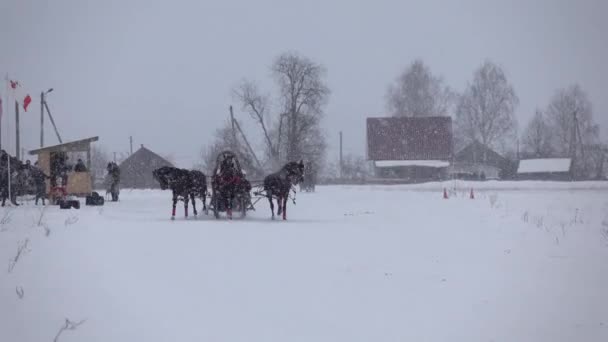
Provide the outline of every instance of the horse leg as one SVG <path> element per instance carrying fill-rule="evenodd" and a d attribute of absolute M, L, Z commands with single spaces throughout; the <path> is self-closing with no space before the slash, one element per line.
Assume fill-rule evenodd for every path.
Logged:
<path fill-rule="evenodd" d="M 173 195 L 172 204 L 172 214 L 171 219 L 173 220 L 175 219 L 176 209 L 177 199 L 177 195 L 174 191 Z"/>
<path fill-rule="evenodd" d="M 193 212 L 194 216 L 197 216 L 197 212 L 195 202 L 195 196 L 193 192 L 191 195 L 191 199 L 193 208 Z"/>
<path fill-rule="evenodd" d="M 282 213 L 283 209 L 282 207 L 283 197 L 280 195 L 277 200 L 278 209 L 276 214 L 280 216 Z"/>
<path fill-rule="evenodd" d="M 203 191 L 202 202 L 203 200 L 203 209 L 206 213 L 207 208 L 206 207 L 206 201 L 207 191 L 205 191 L 207 190 Z"/>
<path fill-rule="evenodd" d="M 267 197 L 269 201 L 270 205 L 271 212 L 272 216 L 272 219 L 274 219 L 274 206 L 272 197 L 272 193 L 270 191 L 267 193 Z"/>
<path fill-rule="evenodd" d="M 229 220 L 232 220 L 232 211 L 233 197 L 231 193 L 227 199 L 227 216 Z"/>
<path fill-rule="evenodd" d="M 289 196 L 288 195 L 283 198 L 283 206 L 282 204 L 283 212 L 283 220 L 286 220 L 286 209 L 287 201 Z"/>
<path fill-rule="evenodd" d="M 188 209 L 189 195 L 186 193 L 184 196 L 184 210 L 185 216 L 187 219 L 188 215 Z"/>

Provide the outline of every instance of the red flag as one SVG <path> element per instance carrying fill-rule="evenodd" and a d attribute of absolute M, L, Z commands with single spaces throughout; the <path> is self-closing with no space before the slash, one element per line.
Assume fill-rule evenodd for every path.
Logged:
<path fill-rule="evenodd" d="M 17 81 L 10 80 L 10 85 L 12 89 L 16 89 L 19 85 L 20 86 L 19 82 Z"/>
<path fill-rule="evenodd" d="M 32 101 L 32 100 L 29 94 L 26 96 L 23 101 L 23 105 L 24 111 L 28 112 L 27 111 L 27 108 L 30 104 Z"/>

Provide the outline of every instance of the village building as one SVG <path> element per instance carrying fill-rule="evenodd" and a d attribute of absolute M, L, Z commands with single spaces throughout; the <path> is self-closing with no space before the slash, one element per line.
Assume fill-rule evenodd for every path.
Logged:
<path fill-rule="evenodd" d="M 119 165 L 120 171 L 120 188 L 147 189 L 159 188 L 159 183 L 153 179 L 152 172 L 156 169 L 165 166 L 173 166 L 171 163 L 145 147 L 142 144 L 140 148 Z"/>
<path fill-rule="evenodd" d="M 386 178 L 399 179 L 409 182 L 418 182 L 440 180 L 448 177 L 447 171 L 453 156 L 452 118 L 448 117 L 384 117 L 384 118 L 367 118 L 367 159 L 373 161 L 375 178 Z"/>
<path fill-rule="evenodd" d="M 519 165 L 517 171 L 517 179 L 522 180 L 560 180 L 565 181 L 573 179 L 572 168 L 572 160 L 569 158 L 540 158 L 538 159 L 524 159 L 519 161 Z"/>

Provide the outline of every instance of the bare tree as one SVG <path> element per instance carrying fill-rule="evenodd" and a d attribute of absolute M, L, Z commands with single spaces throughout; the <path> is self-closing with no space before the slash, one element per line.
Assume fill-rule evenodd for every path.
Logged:
<path fill-rule="evenodd" d="M 446 116 L 453 97 L 452 93 L 449 87 L 445 86 L 442 78 L 434 76 L 422 60 L 415 60 L 394 82 L 389 88 L 387 92 L 387 107 L 392 116 L 420 117 L 427 116 Z"/>
<path fill-rule="evenodd" d="M 91 148 L 91 172 L 95 180 L 102 181 L 106 172 L 107 163 L 111 160 L 110 156 L 106 149 L 101 146 L 93 145 Z"/>
<path fill-rule="evenodd" d="M 586 94 L 580 86 L 575 84 L 563 89 L 557 90 L 551 100 L 546 112 L 552 132 L 553 140 L 553 146 L 560 155 L 564 156 L 568 156 L 574 159 L 574 173 L 576 178 L 588 178 L 593 177 L 594 170 L 599 168 L 595 165 L 598 161 L 596 151 L 593 147 L 599 144 L 599 126 L 595 124 L 593 118 L 592 105 Z"/>
<path fill-rule="evenodd" d="M 278 159 L 279 155 L 279 149 L 276 141 L 271 138 L 270 128 L 268 127 L 269 113 L 268 114 L 270 99 L 269 101 L 269 96 L 261 95 L 258 87 L 256 83 L 252 81 L 244 80 L 233 92 L 235 97 L 241 104 L 242 110 L 247 111 L 260 127 L 262 131 L 267 152 L 270 158 L 274 160 Z"/>
<path fill-rule="evenodd" d="M 456 110 L 456 134 L 461 136 L 464 141 L 471 142 L 476 140 L 492 148 L 505 150 L 509 138 L 514 138 L 517 124 L 514 113 L 519 101 L 512 86 L 508 81 L 502 68 L 487 60 L 480 68 L 475 71 L 473 80 L 460 97 Z"/>
<path fill-rule="evenodd" d="M 277 58 L 272 66 L 272 70 L 280 92 L 281 113 L 286 113 L 286 160 L 297 160 L 303 157 L 300 143 L 306 139 L 308 135 L 319 129 L 318 125 L 330 92 L 324 81 L 326 71 L 323 66 L 295 53 L 284 53 Z M 282 124 L 279 131 L 279 138 L 283 129 Z M 319 134 L 316 138 L 322 138 Z"/>
<path fill-rule="evenodd" d="M 222 127 L 216 130 L 213 143 L 210 145 L 202 148 L 201 153 L 201 164 L 196 167 L 209 174 L 212 172 L 216 164 L 216 159 L 219 153 L 226 150 L 231 150 L 238 156 L 242 169 L 249 173 L 252 177 L 258 177 L 261 170 L 258 169 L 253 158 L 245 148 L 243 144 L 232 131 L 232 126 L 230 122 L 226 122 Z"/>
<path fill-rule="evenodd" d="M 573 85 L 567 88 L 557 90 L 552 98 L 546 111 L 555 140 L 554 146 L 558 152 L 564 155 L 568 155 L 571 151 L 572 145 L 576 143 L 577 137 L 573 133 L 575 129 L 575 115 L 578 122 L 583 144 L 591 144 L 597 141 L 599 128 L 593 123 L 592 106 L 586 94 L 579 85 Z"/>
<path fill-rule="evenodd" d="M 539 110 L 537 110 L 534 116 L 530 121 L 523 134 L 522 139 L 522 146 L 525 152 L 530 153 L 536 157 L 549 157 L 553 154 L 552 137 L 551 131 L 544 114 Z"/>
<path fill-rule="evenodd" d="M 252 117 L 261 128 L 267 157 L 272 168 L 286 161 L 304 159 L 317 165 L 321 164 L 326 148 L 325 138 L 321 132 L 320 125 L 324 107 L 326 103 L 330 92 L 324 81 L 326 71 L 324 67 L 303 56 L 293 53 L 284 53 L 276 58 L 271 69 L 279 91 L 277 99 L 273 102 L 277 103 L 277 111 L 274 115 L 270 113 L 270 97 L 261 93 L 256 84 L 250 81 L 244 81 L 233 91 L 242 108 Z"/>

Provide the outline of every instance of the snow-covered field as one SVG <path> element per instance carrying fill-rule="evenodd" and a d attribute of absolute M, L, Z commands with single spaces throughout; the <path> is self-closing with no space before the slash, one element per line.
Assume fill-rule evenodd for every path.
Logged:
<path fill-rule="evenodd" d="M 319 187 L 316 193 L 298 195 L 297 204 L 288 206 L 288 221 L 270 221 L 267 201 L 261 201 L 245 220 L 215 220 L 210 217 L 170 220 L 170 193 L 157 191 L 123 191 L 120 203 L 64 211 L 48 206 L 44 211 L 30 203 L 20 207 L 0 209 L 0 309 L 0 342 L 53 341 L 68 317 L 73 322 L 85 321 L 74 330 L 60 332 L 59 341 L 395 341 L 608 341 L 608 186 L 604 183 L 487 183 L 476 183 L 475 200 L 468 199 L 470 183 L 451 183 L 416 186 L 343 186 Z M 451 188 L 449 200 L 442 199 L 442 187 Z"/>

